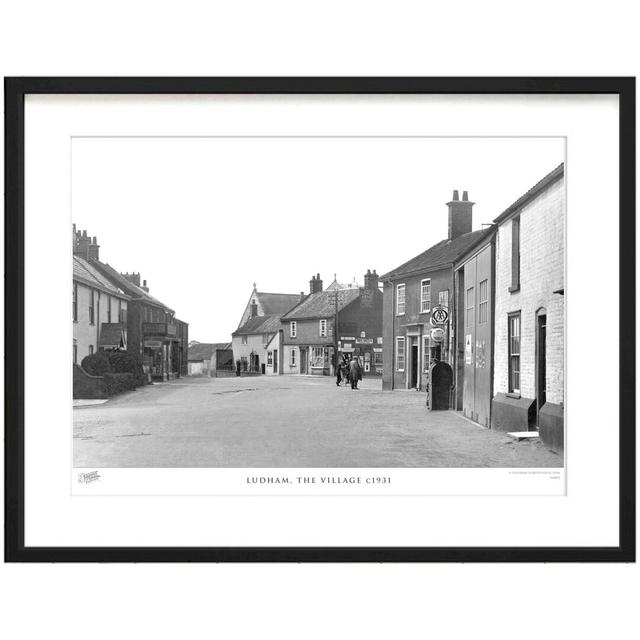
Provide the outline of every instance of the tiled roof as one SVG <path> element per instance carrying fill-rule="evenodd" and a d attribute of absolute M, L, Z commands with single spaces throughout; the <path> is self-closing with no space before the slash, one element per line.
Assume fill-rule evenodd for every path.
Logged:
<path fill-rule="evenodd" d="M 293 306 L 297 304 L 300 298 L 299 294 L 268 293 L 262 292 L 257 292 L 253 295 L 257 295 L 265 315 L 281 315 L 290 310 Z"/>
<path fill-rule="evenodd" d="M 282 320 L 310 319 L 317 318 L 325 318 L 333 316 L 336 310 L 335 299 L 336 291 L 323 291 L 310 295 L 303 301 L 288 313 L 282 316 Z M 360 289 L 344 289 L 337 292 L 338 298 L 338 309 L 339 311 L 356 299 L 360 294 Z"/>
<path fill-rule="evenodd" d="M 120 289 L 116 286 L 99 271 L 95 268 L 91 262 L 80 256 L 73 255 L 73 279 L 110 294 L 119 296 L 126 299 L 129 297 Z"/>
<path fill-rule="evenodd" d="M 267 316 L 258 316 L 251 318 L 243 325 L 233 332 L 231 336 L 246 335 L 252 335 L 270 333 L 274 333 L 278 331 L 280 327 L 280 315 L 269 315 Z"/>
<path fill-rule="evenodd" d="M 189 345 L 188 349 L 188 361 L 195 361 L 210 360 L 217 350 L 231 350 L 231 343 L 197 343 Z"/>
<path fill-rule="evenodd" d="M 172 312 L 174 311 L 168 307 L 163 303 L 152 296 L 143 289 L 128 280 L 121 274 L 108 264 L 97 261 L 92 261 L 91 264 L 95 266 L 106 277 L 113 283 L 122 289 L 134 299 L 140 299 L 152 305 L 163 308 L 165 310 Z"/>
<path fill-rule="evenodd" d="M 124 332 L 126 328 L 123 323 L 102 323 L 100 335 L 100 345 L 103 347 L 126 347 L 126 342 Z"/>
<path fill-rule="evenodd" d="M 391 278 L 416 272 L 433 270 L 439 268 L 443 268 L 454 263 L 467 249 L 480 240 L 492 230 L 489 228 L 464 234 L 452 240 L 444 240 L 434 245 L 422 253 L 403 264 L 380 277 L 383 278 Z"/>
<path fill-rule="evenodd" d="M 564 176 L 564 163 L 561 164 L 543 178 L 524 194 L 513 203 L 494 220 L 494 223 L 500 223 L 510 216 L 514 212 L 521 208 L 554 182 Z"/>

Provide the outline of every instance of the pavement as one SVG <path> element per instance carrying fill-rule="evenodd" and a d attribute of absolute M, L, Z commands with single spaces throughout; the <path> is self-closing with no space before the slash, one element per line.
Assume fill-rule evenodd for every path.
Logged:
<path fill-rule="evenodd" d="M 506 434 L 481 427 L 452 411 L 430 412 L 425 408 L 425 393 L 413 391 L 382 391 L 380 378 L 366 378 L 358 391 L 336 386 L 334 378 L 306 376 L 261 376 L 244 378 L 185 378 L 140 388 L 96 405 L 76 406 L 74 412 L 74 466 L 87 468 L 130 467 L 440 467 L 563 467 L 562 457 L 548 450 L 541 442 L 515 441 Z"/>

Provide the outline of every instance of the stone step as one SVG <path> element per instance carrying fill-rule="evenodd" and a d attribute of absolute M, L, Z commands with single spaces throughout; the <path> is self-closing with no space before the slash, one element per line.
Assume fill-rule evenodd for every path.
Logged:
<path fill-rule="evenodd" d="M 520 432 L 507 432 L 507 435 L 514 439 L 518 441 L 538 439 L 539 437 L 539 431 L 522 431 Z"/>

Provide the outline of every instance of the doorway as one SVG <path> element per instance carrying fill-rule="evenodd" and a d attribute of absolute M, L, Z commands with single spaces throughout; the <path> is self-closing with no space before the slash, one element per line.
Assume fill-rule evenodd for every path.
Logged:
<path fill-rule="evenodd" d="M 418 373 L 419 351 L 418 341 L 417 337 L 411 337 L 411 351 L 410 376 L 409 387 L 412 388 L 417 389 L 418 385 Z"/>
<path fill-rule="evenodd" d="M 546 337 L 547 321 L 546 310 L 542 309 L 537 313 L 536 322 L 536 423 L 539 424 L 539 414 L 542 407 L 546 401 Z"/>
<path fill-rule="evenodd" d="M 278 351 L 276 348 L 273 352 L 273 374 L 278 373 Z"/>
<path fill-rule="evenodd" d="M 301 348 L 300 351 L 300 373 L 302 374 L 306 374 L 308 373 L 307 366 L 307 358 L 308 352 L 306 348 Z"/>

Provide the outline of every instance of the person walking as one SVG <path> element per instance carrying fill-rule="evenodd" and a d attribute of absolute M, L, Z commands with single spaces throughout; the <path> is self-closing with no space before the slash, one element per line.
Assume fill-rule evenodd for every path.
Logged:
<path fill-rule="evenodd" d="M 358 390 L 358 381 L 362 380 L 362 370 L 357 356 L 354 356 L 351 361 L 349 367 L 349 376 L 351 383 L 351 388 Z"/>

